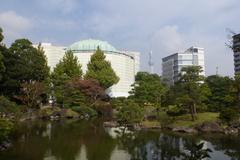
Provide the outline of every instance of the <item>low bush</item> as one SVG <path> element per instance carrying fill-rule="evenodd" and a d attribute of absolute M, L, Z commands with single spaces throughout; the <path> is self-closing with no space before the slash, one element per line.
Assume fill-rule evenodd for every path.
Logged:
<path fill-rule="evenodd" d="M 187 110 L 183 109 L 182 107 L 176 106 L 169 106 L 169 107 L 166 113 L 170 116 L 179 116 L 187 113 Z"/>
<path fill-rule="evenodd" d="M 86 114 L 91 117 L 97 116 L 97 112 L 93 109 L 89 107 L 79 106 L 75 106 L 71 107 L 72 110 L 80 114 L 80 115 L 84 115 L 85 117 Z"/>
<path fill-rule="evenodd" d="M 42 108 L 39 110 L 39 116 L 43 118 L 48 118 L 53 115 L 56 114 L 60 114 L 61 110 L 60 108 L 56 107 L 47 106 Z"/>
<path fill-rule="evenodd" d="M 239 119 L 240 115 L 240 109 L 238 108 L 237 108 L 231 107 L 233 108 L 229 108 L 223 109 L 220 113 L 220 118 L 223 122 L 227 122 L 228 123 L 235 120 Z"/>
<path fill-rule="evenodd" d="M 0 121 L 0 143 L 5 139 L 6 139 L 13 129 L 13 123 L 8 120 L 4 119 L 1 118 Z"/>
<path fill-rule="evenodd" d="M 19 112 L 19 105 L 18 107 L 16 103 L 11 101 L 7 98 L 3 96 L 0 96 L 0 112 L 3 113 L 7 113 L 5 114 L 11 113 L 15 113 Z"/>
<path fill-rule="evenodd" d="M 130 100 L 126 101 L 126 102 L 125 106 L 124 106 L 120 108 L 119 109 L 117 116 L 119 122 L 123 124 L 125 124 L 138 123 L 142 121 L 144 117 L 144 109 L 138 105 L 138 104 L 131 100 Z"/>

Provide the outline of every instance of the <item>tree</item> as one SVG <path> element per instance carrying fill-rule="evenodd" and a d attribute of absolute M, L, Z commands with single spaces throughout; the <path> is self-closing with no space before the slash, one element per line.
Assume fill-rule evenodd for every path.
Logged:
<path fill-rule="evenodd" d="M 67 51 L 64 56 L 56 66 L 53 71 L 51 75 L 51 78 L 53 86 L 54 95 L 57 100 L 57 101 L 59 104 L 63 104 L 64 96 L 64 87 L 67 81 L 74 78 L 80 78 L 82 77 L 82 73 L 81 66 L 78 61 L 77 57 L 75 56 L 74 55 L 72 51 Z"/>
<path fill-rule="evenodd" d="M 0 41 L 1 43 L 4 38 L 4 37 L 2 33 L 3 31 L 1 27 L 0 28 Z"/>
<path fill-rule="evenodd" d="M 190 67 L 186 67 L 182 68 L 179 81 L 176 85 L 179 85 L 180 88 L 179 89 L 177 101 L 184 106 L 188 107 L 190 114 L 191 112 L 192 120 L 195 120 L 197 112 L 197 105 L 203 105 L 203 103 L 207 98 L 207 97 L 210 93 L 209 89 L 207 85 L 203 83 L 204 77 L 199 74 L 203 71 L 202 70 L 200 66 L 188 66 Z"/>
<path fill-rule="evenodd" d="M 234 105 L 234 100 L 233 85 L 234 81 L 230 78 L 228 77 L 224 77 L 217 75 L 211 75 L 213 76 L 208 76 L 205 80 L 205 82 L 208 86 L 211 92 L 211 94 L 212 95 L 208 96 L 208 102 L 207 100 L 208 107 L 210 111 L 216 111 L 218 112 L 226 108 L 230 107 Z"/>
<path fill-rule="evenodd" d="M 119 82 L 119 78 L 114 71 L 111 66 L 111 64 L 110 62 L 105 60 L 105 56 L 103 52 L 104 51 L 101 51 L 99 47 L 98 47 L 95 53 L 91 57 L 91 59 L 87 66 L 88 68 L 87 73 L 86 71 L 85 79 L 93 79 L 98 80 L 98 81 L 103 88 L 106 89 Z"/>
<path fill-rule="evenodd" d="M 142 121 L 144 117 L 144 111 L 137 103 L 130 99 L 131 100 L 127 99 L 129 100 L 125 100 L 124 105 L 120 107 L 119 108 L 119 112 L 118 110 L 117 116 L 118 120 L 121 125 L 126 126 L 129 124 L 138 123 Z"/>
<path fill-rule="evenodd" d="M 34 81 L 30 82 L 26 82 L 21 84 L 20 95 L 16 97 L 24 104 L 30 108 L 36 108 L 40 106 L 43 98 L 43 96 L 45 93 L 45 86 L 43 82 Z"/>
<path fill-rule="evenodd" d="M 3 57 L 4 59 L 2 52 L 4 51 L 5 47 L 2 43 L 1 43 L 4 37 L 2 33 L 2 30 L 0 26 L 0 82 L 1 82 L 3 75 L 3 74 L 5 70 L 4 62 L 3 61 Z"/>
<path fill-rule="evenodd" d="M 104 90 L 96 80 L 83 80 L 79 78 L 75 78 L 68 81 L 67 82 L 64 88 L 65 88 L 65 103 L 71 104 L 69 105 L 72 106 L 77 106 L 88 105 L 92 105 L 98 100 L 104 99 L 106 96 L 106 94 Z"/>
<path fill-rule="evenodd" d="M 236 98 L 235 99 L 237 107 L 240 108 L 240 74 L 236 74 L 234 78 L 233 89 L 234 87 L 235 96 Z"/>
<path fill-rule="evenodd" d="M 40 46 L 38 48 L 34 48 L 29 40 L 25 39 L 17 39 L 11 46 L 8 51 L 4 52 L 4 64 L 6 68 L 6 70 L 3 79 L 3 83 L 1 84 L 1 88 L 5 94 L 9 95 L 10 97 L 14 97 L 14 96 L 19 94 L 20 90 L 20 85 L 25 82 L 37 81 L 42 82 L 46 80 L 49 76 L 49 68 L 47 65 L 47 61 L 43 51 Z"/>
<path fill-rule="evenodd" d="M 160 106 L 162 101 L 162 97 L 164 94 L 166 90 L 166 89 L 162 82 L 161 83 L 161 78 L 156 74 L 150 74 L 146 72 L 138 72 L 135 78 L 135 84 L 134 82 L 132 91 L 130 91 L 131 98 L 135 99 L 137 103 L 143 104 L 150 103 L 156 106 Z"/>

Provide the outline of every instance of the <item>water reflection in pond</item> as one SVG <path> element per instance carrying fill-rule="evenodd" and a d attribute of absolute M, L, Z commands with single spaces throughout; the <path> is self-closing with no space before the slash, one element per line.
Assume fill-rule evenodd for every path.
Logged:
<path fill-rule="evenodd" d="M 40 121 L 36 122 L 31 122 L 19 125 L 15 136 L 16 140 L 14 142 L 12 147 L 7 151 L 0 153 L 0 159 L 7 160 L 126 160 L 132 159 L 137 160 L 165 160 L 190 159 L 194 160 L 201 159 L 210 155 L 210 159 L 221 160 L 235 160 L 240 159 L 240 144 L 239 137 L 215 135 L 189 136 L 164 132 L 136 132 L 138 133 L 127 132 L 118 138 L 118 134 L 111 129 L 102 127 L 102 122 L 98 119 L 91 122 L 82 121 L 74 122 L 69 121 L 61 122 L 44 122 Z"/>

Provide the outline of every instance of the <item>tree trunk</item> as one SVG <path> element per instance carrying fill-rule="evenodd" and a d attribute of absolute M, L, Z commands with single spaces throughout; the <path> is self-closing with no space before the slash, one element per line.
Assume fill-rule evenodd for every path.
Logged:
<path fill-rule="evenodd" d="M 194 116 L 196 119 L 197 114 L 196 107 L 195 103 L 193 103 L 193 110 Z"/>
<path fill-rule="evenodd" d="M 193 107 L 191 104 L 189 108 L 190 108 L 191 118 L 192 116 L 192 121 L 196 120 L 195 119 Z"/>

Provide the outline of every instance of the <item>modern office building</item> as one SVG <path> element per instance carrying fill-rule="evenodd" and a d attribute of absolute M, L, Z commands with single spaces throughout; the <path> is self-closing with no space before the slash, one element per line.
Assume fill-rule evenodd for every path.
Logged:
<path fill-rule="evenodd" d="M 169 85 L 172 85 L 179 80 L 179 75 L 183 67 L 195 65 L 196 66 L 201 66 L 203 71 L 201 74 L 201 75 L 205 75 L 204 56 L 204 49 L 202 48 L 196 47 L 192 47 L 183 52 L 179 52 L 163 58 L 162 61 L 162 77 L 163 81 Z"/>
<path fill-rule="evenodd" d="M 236 74 L 240 73 L 240 34 L 237 34 L 233 36 L 233 44 L 234 60 L 234 68 L 235 74 Z"/>
<path fill-rule="evenodd" d="M 59 61 L 63 56 L 66 50 L 71 50 L 78 59 L 79 62 L 82 66 L 83 73 L 86 73 L 87 69 L 87 64 L 89 63 L 92 53 L 93 55 L 99 46 L 106 56 L 106 60 L 110 61 L 112 67 L 115 72 L 120 79 L 118 83 L 107 90 L 107 93 L 112 97 L 128 97 L 130 93 L 127 93 L 131 90 L 131 86 L 135 81 L 135 76 L 139 69 L 140 62 L 139 57 L 139 52 L 120 51 L 115 48 L 107 42 L 98 40 L 89 39 L 80 41 L 74 43 L 68 47 L 60 47 L 49 45 L 51 44 L 41 43 L 48 59 L 48 63 L 52 70 Z"/>

